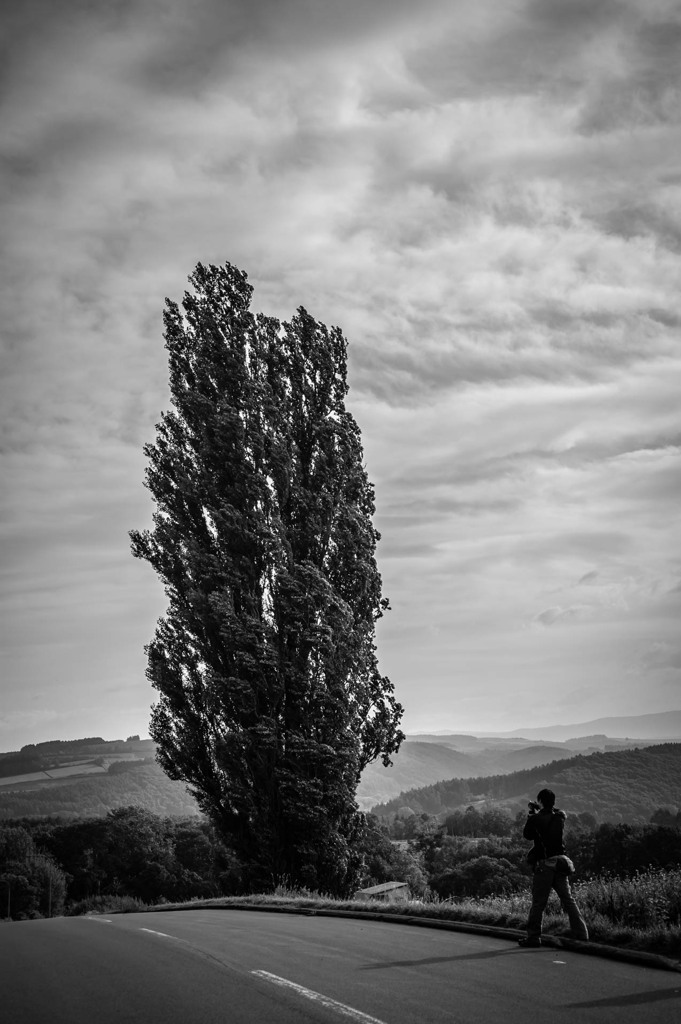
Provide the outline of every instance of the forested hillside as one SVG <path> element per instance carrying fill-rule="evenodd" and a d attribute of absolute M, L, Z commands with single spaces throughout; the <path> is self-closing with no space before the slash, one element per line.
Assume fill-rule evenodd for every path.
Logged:
<path fill-rule="evenodd" d="M 652 810 L 663 805 L 681 806 L 681 743 L 649 746 L 645 748 L 583 755 L 508 774 L 465 779 L 457 778 L 401 793 L 397 798 L 374 807 L 373 812 L 381 817 L 393 817 L 401 808 L 408 807 L 416 813 L 445 814 L 468 805 L 484 801 L 503 804 L 514 810 L 524 806 L 526 801 L 535 797 L 538 790 L 547 786 L 556 792 L 559 806 L 574 813 L 591 812 L 600 821 L 648 821 Z"/>
<path fill-rule="evenodd" d="M 407 739 L 392 757 L 393 765 L 387 769 L 379 759 L 369 765 L 364 771 L 357 793 L 357 799 L 361 809 L 366 810 L 381 802 L 387 802 L 405 791 L 429 785 L 447 778 L 470 778 L 508 772 L 531 767 L 553 760 L 573 757 L 577 751 L 563 746 L 549 746 L 542 744 L 527 745 L 527 741 L 505 741 L 479 740 L 474 737 L 446 736 L 441 743 L 433 742 L 432 738 Z M 453 745 L 451 741 L 462 741 L 463 749 Z"/>
<path fill-rule="evenodd" d="M 406 789 L 426 785 L 455 775 L 462 777 L 479 774 L 478 761 L 469 754 L 460 752 L 448 746 L 433 743 L 405 741 L 398 752 L 392 756 L 393 765 L 386 769 L 380 761 L 373 762 L 365 769 L 357 793 L 357 800 L 362 809 L 367 810 L 378 802 L 390 799 Z"/>

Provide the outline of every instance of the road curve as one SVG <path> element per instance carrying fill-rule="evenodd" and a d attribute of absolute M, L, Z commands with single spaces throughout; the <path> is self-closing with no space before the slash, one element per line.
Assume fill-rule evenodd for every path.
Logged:
<path fill-rule="evenodd" d="M 554 949 L 524 950 L 503 939 L 375 921 L 227 910 L 197 910 L 6 923 L 0 926 L 0 999 L 3 1024 L 267 1024 L 439 1024 L 443 1022 L 525 1024 L 574 1024 L 581 1021 L 608 1024 L 676 1024 L 681 1018 L 681 975 Z"/>

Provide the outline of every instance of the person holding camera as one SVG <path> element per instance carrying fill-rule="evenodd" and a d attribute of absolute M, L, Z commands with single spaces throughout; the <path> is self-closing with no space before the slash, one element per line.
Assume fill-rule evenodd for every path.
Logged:
<path fill-rule="evenodd" d="M 574 871 L 572 861 L 564 854 L 563 833 L 566 816 L 564 812 L 555 808 L 555 795 L 551 790 L 543 789 L 538 794 L 537 801 L 528 803 L 529 812 L 523 831 L 524 839 L 533 840 L 533 848 L 529 851 L 527 859 L 534 869 L 532 884 L 532 902 L 527 923 L 527 937 L 517 943 L 523 947 L 540 947 L 543 915 L 552 889 L 557 893 L 564 911 L 569 918 L 572 935 L 575 939 L 588 940 L 588 929 L 572 894 L 569 877 Z"/>

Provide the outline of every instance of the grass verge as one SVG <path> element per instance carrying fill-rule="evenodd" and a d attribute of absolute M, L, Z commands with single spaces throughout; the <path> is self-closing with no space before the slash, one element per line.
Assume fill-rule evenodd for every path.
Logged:
<path fill-rule="evenodd" d="M 603 876 L 577 883 L 573 891 L 587 923 L 592 941 L 626 950 L 655 953 L 677 961 L 681 959 L 681 870 L 658 871 L 652 869 L 625 880 Z M 531 902 L 528 891 L 487 897 L 466 897 L 451 901 L 432 899 L 387 903 L 377 900 L 340 900 L 304 890 L 279 887 L 272 893 L 194 900 L 182 903 L 162 902 L 148 908 L 131 899 L 128 907 L 119 899 L 111 911 L 125 912 L 190 907 L 270 906 L 301 910 L 350 911 L 357 914 L 375 913 L 495 926 L 523 930 Z M 556 897 L 551 896 L 544 918 L 544 932 L 548 935 L 568 937 L 570 929 Z"/>

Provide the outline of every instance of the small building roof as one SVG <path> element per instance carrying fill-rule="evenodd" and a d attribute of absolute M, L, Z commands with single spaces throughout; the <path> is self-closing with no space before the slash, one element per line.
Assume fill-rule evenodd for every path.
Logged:
<path fill-rule="evenodd" d="M 391 881 L 363 889 L 357 891 L 364 895 L 376 895 L 388 892 L 400 888 L 406 887 L 408 883 L 396 881 Z"/>

